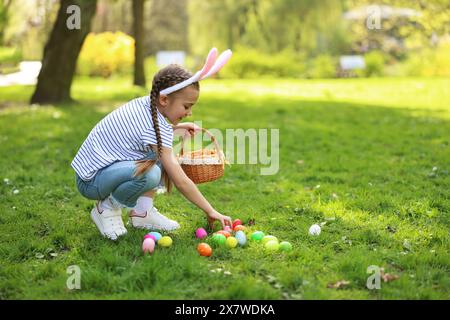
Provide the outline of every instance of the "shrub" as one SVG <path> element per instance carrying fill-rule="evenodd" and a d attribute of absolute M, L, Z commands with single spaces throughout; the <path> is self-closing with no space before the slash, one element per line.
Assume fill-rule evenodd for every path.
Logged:
<path fill-rule="evenodd" d="M 235 78 L 286 77 L 298 77 L 302 75 L 305 69 L 299 57 L 291 52 L 285 51 L 274 54 L 263 53 L 253 49 L 243 48 L 238 48 L 233 54 L 233 56 L 226 68 L 221 71 L 220 75 L 226 78 Z"/>
<path fill-rule="evenodd" d="M 0 63 L 3 64 L 9 63 L 12 64 L 17 64 L 22 60 L 22 56 L 20 50 L 16 48 L 8 47 L 0 47 Z"/>
<path fill-rule="evenodd" d="M 336 77 L 336 73 L 337 63 L 330 55 L 320 55 L 315 58 L 311 60 L 308 70 L 308 77 L 315 78 L 331 78 Z"/>
<path fill-rule="evenodd" d="M 105 32 L 97 34 L 90 33 L 87 37 L 84 43 L 78 60 L 77 69 L 78 74 L 83 75 L 109 77 L 114 73 L 122 74 L 131 73 L 132 71 L 134 60 L 134 39 L 131 37 L 121 32 Z"/>
<path fill-rule="evenodd" d="M 366 67 L 362 70 L 362 74 L 367 77 L 376 76 L 381 76 L 384 74 L 384 70 L 385 60 L 383 53 L 382 53 L 378 51 L 372 51 L 364 55 L 365 63 Z"/>
<path fill-rule="evenodd" d="M 450 42 L 446 42 L 441 44 L 435 49 L 425 49 L 420 52 L 411 55 L 403 64 L 403 71 L 404 75 L 409 76 L 424 76 L 428 77 L 437 76 L 450 76 Z"/>
<path fill-rule="evenodd" d="M 18 65 L 21 60 L 22 60 L 22 56 L 21 52 L 17 48 L 5 47 L 0 47 L 0 74 L 14 72 L 20 71 Z"/>

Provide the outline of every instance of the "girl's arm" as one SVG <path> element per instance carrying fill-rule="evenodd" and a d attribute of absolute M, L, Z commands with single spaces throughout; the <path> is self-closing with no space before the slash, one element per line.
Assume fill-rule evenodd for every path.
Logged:
<path fill-rule="evenodd" d="M 231 218 L 223 215 L 216 211 L 205 198 L 198 189 L 196 185 L 189 179 L 182 169 L 170 148 L 162 147 L 163 150 L 160 159 L 165 170 L 176 187 L 188 200 L 204 211 L 208 218 L 210 225 L 216 220 L 219 220 L 223 226 L 232 224 Z"/>
<path fill-rule="evenodd" d="M 184 135 L 187 133 L 188 133 L 192 136 L 201 131 L 201 129 L 199 126 L 192 122 L 182 122 L 184 123 L 180 123 L 177 125 L 172 125 L 172 127 L 174 131 L 174 135 Z"/>

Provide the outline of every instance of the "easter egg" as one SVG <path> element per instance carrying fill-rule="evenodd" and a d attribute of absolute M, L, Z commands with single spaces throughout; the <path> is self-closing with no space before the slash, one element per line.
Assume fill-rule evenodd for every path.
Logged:
<path fill-rule="evenodd" d="M 279 245 L 278 241 L 272 240 L 271 240 L 265 243 L 265 249 L 270 252 L 273 252 L 278 251 L 279 247 Z"/>
<path fill-rule="evenodd" d="M 290 251 L 292 250 L 292 246 L 291 243 L 287 242 L 288 241 L 285 241 L 281 242 L 279 246 L 281 251 L 286 251 L 284 252 Z"/>
<path fill-rule="evenodd" d="M 262 240 L 263 245 L 264 244 L 268 242 L 269 241 L 273 240 L 277 242 L 278 242 L 278 240 L 275 236 L 269 235 L 265 236 L 264 236 Z"/>
<path fill-rule="evenodd" d="M 253 240 L 257 241 L 261 241 L 263 239 L 264 235 L 265 234 L 261 231 L 256 231 L 252 233 L 251 238 Z"/>
<path fill-rule="evenodd" d="M 312 225 L 309 229 L 309 234 L 312 235 L 317 236 L 321 233 L 321 229 L 319 225 L 317 224 Z"/>
<path fill-rule="evenodd" d="M 154 239 L 152 240 L 156 243 L 157 242 L 155 237 L 154 236 L 150 234 L 146 234 L 144 237 L 144 240 L 148 238 Z"/>
<path fill-rule="evenodd" d="M 154 236 L 156 242 L 157 242 L 161 239 L 162 235 L 158 232 L 151 232 L 147 234 Z"/>
<path fill-rule="evenodd" d="M 237 225 L 242 225 L 242 223 L 240 219 L 235 219 L 232 224 L 233 231 L 234 229 Z"/>
<path fill-rule="evenodd" d="M 219 231 L 215 233 L 217 234 L 221 234 L 225 236 L 227 238 L 231 235 L 230 232 L 222 230 Z"/>
<path fill-rule="evenodd" d="M 171 238 L 168 236 L 164 236 L 158 241 L 158 245 L 162 246 L 163 247 L 169 247 L 171 246 L 173 242 Z"/>
<path fill-rule="evenodd" d="M 226 241 L 226 239 L 225 235 L 217 233 L 213 235 L 212 240 L 215 243 L 213 244 L 220 245 L 224 245 Z"/>
<path fill-rule="evenodd" d="M 235 232 L 240 231 L 245 231 L 246 229 L 246 227 L 242 225 L 236 225 L 233 229 Z"/>
<path fill-rule="evenodd" d="M 199 245 L 198 243 L 197 249 L 198 253 L 202 256 L 206 256 L 207 257 L 211 256 L 212 252 L 212 248 L 206 243 L 200 243 Z"/>
<path fill-rule="evenodd" d="M 245 233 L 241 230 L 240 230 L 236 232 L 235 237 L 237 240 L 240 246 L 244 246 L 246 244 L 247 240 Z"/>
<path fill-rule="evenodd" d="M 236 238 L 231 236 L 226 239 L 226 246 L 229 248 L 235 248 L 237 246 L 238 242 Z"/>
<path fill-rule="evenodd" d="M 232 230 L 232 228 L 230 226 L 226 225 L 223 230 L 227 232 L 231 232 Z"/>
<path fill-rule="evenodd" d="M 143 242 L 142 246 L 142 250 L 144 254 L 147 253 L 152 254 L 154 250 L 155 246 L 155 243 L 153 239 L 151 238 L 146 238 Z"/>
<path fill-rule="evenodd" d="M 205 229 L 203 228 L 198 228 L 195 233 L 195 234 L 197 238 L 202 239 L 206 237 L 207 235 L 207 233 Z"/>

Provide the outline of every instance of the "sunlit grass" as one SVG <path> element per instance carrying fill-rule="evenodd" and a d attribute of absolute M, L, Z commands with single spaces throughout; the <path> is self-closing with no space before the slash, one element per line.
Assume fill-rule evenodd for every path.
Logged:
<path fill-rule="evenodd" d="M 209 80 L 201 84 L 201 97 L 191 120 L 202 120 L 205 127 L 223 130 L 230 128 L 280 128 L 280 171 L 274 176 L 260 176 L 260 166 L 234 165 L 226 169 L 225 177 L 213 183 L 201 185 L 200 189 L 218 210 L 244 221 L 254 217 L 256 223 L 252 230 L 260 229 L 294 245 L 294 250 L 287 254 L 266 254 L 259 245 L 251 243 L 248 248 L 232 250 L 217 249 L 209 260 L 198 256 L 193 231 L 206 223 L 203 214 L 176 192 L 171 197 L 161 196 L 156 199 L 157 208 L 180 222 L 183 228 L 171 234 L 175 244 L 168 250 L 157 249 L 153 257 L 143 257 L 140 248 L 143 231 L 129 229 L 128 235 L 116 243 L 102 239 L 88 216 L 92 203 L 78 195 L 70 162 L 92 127 L 106 114 L 131 98 L 147 94 L 147 90 L 131 86 L 131 79 L 117 78 L 112 80 L 80 78 L 75 81 L 72 92 L 77 102 L 53 106 L 29 107 L 27 103 L 33 91 L 32 87 L 0 88 L 0 234 L 0 298 L 54 298 L 217 299 L 449 299 L 449 291 L 449 162 L 450 114 L 449 79 L 360 79 L 338 80 Z M 381 290 L 366 289 L 367 269 L 370 265 L 384 266 L 385 272 L 400 276 L 397 280 L 381 284 Z M 71 265 L 79 265 L 82 271 L 81 290 L 70 291 L 66 287 L 66 268 Z M 320 237 L 308 236 L 308 227 L 314 223 L 324 223 Z M 326 288 L 340 280 L 350 281 L 343 289 Z"/>

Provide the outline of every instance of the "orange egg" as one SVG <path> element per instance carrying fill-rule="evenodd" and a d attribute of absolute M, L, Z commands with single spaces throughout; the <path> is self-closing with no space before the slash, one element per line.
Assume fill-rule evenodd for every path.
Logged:
<path fill-rule="evenodd" d="M 206 243 L 200 243 L 199 245 L 198 243 L 197 249 L 198 253 L 202 256 L 206 256 L 207 257 L 211 256 L 212 252 L 212 250 L 210 246 Z"/>
<path fill-rule="evenodd" d="M 245 231 L 246 229 L 246 227 L 242 225 L 236 225 L 234 228 L 234 230 L 235 232 L 240 231 Z"/>
<path fill-rule="evenodd" d="M 223 235 L 227 238 L 231 235 L 230 232 L 224 230 L 221 230 L 216 232 L 217 234 L 221 234 Z"/>

